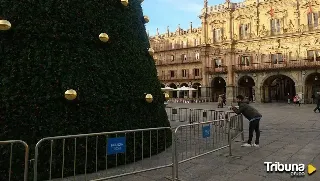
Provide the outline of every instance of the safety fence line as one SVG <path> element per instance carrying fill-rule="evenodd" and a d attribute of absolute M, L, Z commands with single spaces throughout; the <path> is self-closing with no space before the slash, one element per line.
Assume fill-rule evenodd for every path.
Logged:
<path fill-rule="evenodd" d="M 31 160 L 33 164 L 33 180 L 51 180 L 54 178 L 62 178 L 73 176 L 73 180 L 88 180 L 95 181 L 106 180 L 169 167 L 172 167 L 172 180 L 179 180 L 179 165 L 194 159 L 229 147 L 229 155 L 232 156 L 232 141 L 240 135 L 243 141 L 243 120 L 242 115 L 235 115 L 231 112 L 224 112 L 224 118 L 210 121 L 198 122 L 179 126 L 173 129 L 169 127 L 152 128 L 109 132 L 85 134 L 50 137 L 41 139 L 35 146 L 35 157 Z M 13 144 L 21 144 L 25 147 L 24 168 L 23 176 L 25 181 L 28 181 L 29 151 L 28 143 L 18 140 L 11 140 L 7 141 L 0 141 L 0 146 L 10 144 L 9 171 L 9 181 L 14 180 L 11 176 L 11 172 L 13 160 Z M 94 173 L 100 174 L 98 180 L 94 175 Z M 80 165 L 82 169 L 79 170 Z"/>

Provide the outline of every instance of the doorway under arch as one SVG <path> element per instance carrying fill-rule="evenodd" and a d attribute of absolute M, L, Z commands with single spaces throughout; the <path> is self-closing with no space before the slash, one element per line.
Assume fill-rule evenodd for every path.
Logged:
<path fill-rule="evenodd" d="M 189 91 L 179 91 L 179 98 L 185 98 L 189 97 Z M 190 86 L 186 83 L 181 83 L 180 85 L 180 89 L 182 87 L 188 87 Z"/>
<path fill-rule="evenodd" d="M 219 95 L 226 94 L 226 81 L 221 77 L 216 77 L 212 80 L 211 84 L 212 90 L 211 89 L 212 95 L 211 93 L 212 97 L 212 101 L 217 103 Z"/>
<path fill-rule="evenodd" d="M 192 96 L 193 98 L 197 98 L 201 97 L 201 84 L 199 83 L 195 83 L 192 85 L 192 89 L 193 88 L 197 90 L 192 92 Z"/>
<path fill-rule="evenodd" d="M 278 74 L 279 75 L 274 75 L 267 78 L 263 83 L 262 89 L 261 94 L 262 92 L 262 98 L 263 102 L 287 102 L 289 98 L 292 102 L 293 97 L 296 95 L 295 82 L 289 77 L 284 75 Z"/>
<path fill-rule="evenodd" d="M 315 102 L 314 97 L 316 94 L 316 92 L 320 92 L 320 73 L 315 72 L 307 76 L 305 80 L 305 94 L 304 96 L 306 103 L 313 103 Z"/>
<path fill-rule="evenodd" d="M 176 98 L 177 98 L 177 91 L 172 91 L 172 95 L 169 97 Z M 177 88 L 176 84 L 172 83 L 168 85 L 170 86 L 169 87 L 174 89 L 178 89 Z"/>
<path fill-rule="evenodd" d="M 238 93 L 239 95 L 243 95 L 244 97 L 248 97 L 250 101 L 254 101 L 255 93 L 254 91 L 255 83 L 252 77 L 248 76 L 243 76 L 239 79 L 238 84 Z"/>

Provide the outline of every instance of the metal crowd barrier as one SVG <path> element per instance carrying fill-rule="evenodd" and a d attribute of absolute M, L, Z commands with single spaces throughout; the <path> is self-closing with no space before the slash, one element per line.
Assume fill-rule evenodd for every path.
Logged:
<path fill-rule="evenodd" d="M 12 177 L 12 169 L 13 151 L 14 150 L 13 147 L 15 145 L 22 145 L 24 148 L 24 163 L 23 180 L 26 181 L 27 181 L 28 177 L 28 167 L 29 151 L 29 147 L 24 141 L 18 140 L 10 140 L 6 141 L 0 141 L 0 145 L 2 149 L 3 145 L 8 145 L 10 144 L 9 164 L 8 173 L 8 181 L 11 181 Z M 2 157 L 3 159 L 5 155 L 0 156 Z M 16 172 L 15 174 L 17 174 Z"/>
<path fill-rule="evenodd" d="M 229 156 L 232 156 L 232 141 L 237 138 L 239 134 L 243 134 L 242 124 L 242 115 L 235 115 L 231 117 L 232 112 L 227 112 L 228 117 L 229 116 L 228 120 L 222 119 L 178 126 L 173 133 L 173 151 L 172 160 L 173 164 L 172 175 L 172 180 L 179 180 L 179 164 L 186 162 L 205 155 L 224 149 L 229 147 Z"/>
<path fill-rule="evenodd" d="M 59 161 L 61 170 L 60 178 L 64 178 L 65 163 L 69 161 L 73 162 L 72 167 L 74 180 L 86 180 L 97 181 L 110 179 L 144 172 L 172 166 L 172 152 L 167 144 L 167 136 L 171 134 L 171 127 L 163 127 L 158 128 L 142 129 L 121 131 L 97 133 L 65 136 L 50 137 L 42 139 L 37 143 L 35 149 L 34 172 L 34 181 L 38 180 L 39 171 L 38 170 L 39 154 L 44 154 L 38 150 L 46 143 L 49 143 L 49 148 L 44 150 L 50 153 L 48 160 L 40 160 L 43 162 L 48 162 L 48 180 L 52 180 L 53 167 L 57 167 L 57 164 L 53 164 L 55 160 L 60 158 L 54 155 L 58 147 L 62 152 L 62 157 Z M 83 174 L 82 176 L 77 175 L 82 171 L 75 169 L 80 162 L 76 162 L 77 154 L 77 148 L 80 149 L 78 143 L 83 138 L 85 142 L 84 148 L 85 152 Z M 93 174 L 89 175 L 87 171 L 89 167 L 88 164 L 94 162 L 94 171 L 100 175 L 96 176 Z M 99 144 L 104 144 L 107 150 L 99 155 L 98 150 Z M 99 160 L 104 162 L 105 167 L 105 171 L 101 174 L 98 163 Z M 71 157 L 65 156 L 66 149 L 72 147 L 73 153 Z M 159 158 L 157 162 L 152 162 L 148 161 L 153 155 Z M 88 152 L 94 153 L 93 160 L 88 160 Z M 90 148 L 88 145 L 89 139 L 94 146 L 93 150 L 89 150 Z M 130 155 L 132 163 L 127 163 L 127 159 Z M 105 140 L 104 142 L 98 141 L 100 136 Z M 110 169 L 108 165 L 113 165 L 113 168 L 121 168 L 119 169 Z M 148 152 L 144 152 L 144 147 L 149 147 Z M 67 141 L 72 144 L 67 145 Z M 128 145 L 130 141 L 132 145 Z M 120 162 L 122 159 L 122 165 Z M 164 145 L 159 145 L 164 143 Z"/>
<path fill-rule="evenodd" d="M 241 136 L 242 141 L 244 140 L 243 129 L 243 119 L 242 115 L 235 115 L 233 111 L 224 112 L 211 110 L 193 109 L 189 110 L 195 118 L 196 121 L 186 125 L 181 125 L 173 130 L 169 127 L 142 129 L 97 133 L 51 137 L 43 138 L 37 143 L 35 148 L 34 171 L 34 181 L 46 179 L 51 180 L 54 178 L 64 178 L 68 169 L 68 175 L 72 174 L 73 180 L 85 180 L 98 181 L 121 177 L 163 168 L 172 167 L 172 180 L 178 180 L 179 164 L 192 160 L 197 158 L 229 147 L 229 156 L 232 156 L 232 143 L 237 137 Z M 12 153 L 13 144 L 22 144 L 25 148 L 24 181 L 27 181 L 28 173 L 28 158 L 29 150 L 28 146 L 25 142 L 16 140 L 10 141 L 0 141 L 0 145 L 11 144 L 9 173 L 11 173 Z M 85 150 L 85 154 L 79 155 L 78 149 Z M 79 164 L 83 166 L 81 170 L 76 169 Z M 76 161 L 79 156 L 84 159 L 81 161 Z M 38 156 L 44 153 L 47 159 L 44 159 L 44 155 Z M 172 141 L 172 145 L 167 144 Z M 103 147 L 103 151 L 98 149 Z M 10 175 L 8 180 L 12 179 Z M 224 119 L 216 119 L 222 117 Z M 91 171 L 87 170 L 91 167 Z M 147 148 L 147 153 L 144 148 Z M 103 165 L 103 170 L 100 169 Z"/>
<path fill-rule="evenodd" d="M 169 121 L 175 121 L 184 122 L 188 122 L 189 124 L 194 123 L 204 122 L 209 121 L 221 119 L 225 119 L 226 114 L 225 111 L 219 110 L 198 109 L 188 108 L 180 108 L 170 107 L 166 107 L 166 110 Z"/>

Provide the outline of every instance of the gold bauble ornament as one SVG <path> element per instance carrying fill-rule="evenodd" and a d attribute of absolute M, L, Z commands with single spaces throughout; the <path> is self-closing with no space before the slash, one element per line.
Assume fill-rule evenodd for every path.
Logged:
<path fill-rule="evenodd" d="M 155 51 L 151 48 L 149 48 L 148 51 L 151 57 L 152 56 L 153 56 Z"/>
<path fill-rule="evenodd" d="M 128 6 L 128 2 L 129 4 L 128 0 L 121 0 L 121 2 L 124 6 Z"/>
<path fill-rule="evenodd" d="M 168 93 L 164 93 L 165 99 L 167 102 L 170 98 L 170 97 Z"/>
<path fill-rule="evenodd" d="M 104 33 L 102 33 L 99 35 L 99 39 L 103 42 L 108 42 L 109 41 L 109 37 L 108 34 Z"/>
<path fill-rule="evenodd" d="M 144 20 L 146 24 L 147 23 L 150 21 L 148 16 L 144 16 Z"/>
<path fill-rule="evenodd" d="M 11 23 L 9 21 L 5 20 L 0 20 L 0 30 L 5 31 L 10 29 L 11 27 Z"/>
<path fill-rule="evenodd" d="M 77 92 L 75 90 L 71 89 L 70 89 L 66 91 L 65 94 L 65 98 L 68 100 L 72 100 L 76 99 L 77 95 Z"/>
<path fill-rule="evenodd" d="M 145 98 L 146 102 L 151 103 L 153 100 L 153 96 L 150 94 L 146 94 Z"/>

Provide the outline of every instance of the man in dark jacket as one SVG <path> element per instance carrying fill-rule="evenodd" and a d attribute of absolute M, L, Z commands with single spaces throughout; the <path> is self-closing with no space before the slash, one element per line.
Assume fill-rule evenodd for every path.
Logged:
<path fill-rule="evenodd" d="M 317 109 L 318 110 L 320 114 L 320 92 L 317 92 L 316 97 L 315 95 L 315 99 L 317 106 L 314 110 L 315 113 Z"/>
<path fill-rule="evenodd" d="M 249 120 L 249 138 L 247 142 L 241 146 L 250 147 L 252 146 L 259 147 L 260 130 L 259 128 L 260 120 L 262 117 L 262 116 L 256 109 L 252 107 L 248 104 L 244 102 L 244 97 L 241 95 L 236 96 L 239 108 L 240 109 L 238 109 L 232 105 L 232 110 L 237 114 L 241 114 L 246 118 Z M 254 144 L 252 144 L 253 132 L 255 131 L 256 133 L 256 139 Z"/>

